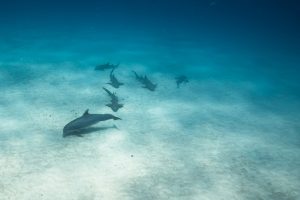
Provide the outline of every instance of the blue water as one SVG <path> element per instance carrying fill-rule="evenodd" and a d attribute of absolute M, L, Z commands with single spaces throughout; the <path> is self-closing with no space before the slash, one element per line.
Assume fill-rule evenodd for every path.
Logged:
<path fill-rule="evenodd" d="M 296 200 L 300 199 L 300 53 L 300 5 L 298 1 L 203 0 L 199 1 L 162 0 L 62 1 L 41 1 L 1 0 L 0 5 L 0 172 L 0 200 L 32 200 L 39 199 L 84 200 L 113 199 L 138 200 L 142 199 L 225 200 Z M 101 122 L 88 129 L 81 137 L 74 136 L 62 137 L 64 126 L 72 120 L 81 116 L 87 108 L 93 114 L 111 113 L 123 120 Z M 94 71 L 95 66 L 109 62 L 121 65 L 113 72 L 124 85 L 117 89 L 108 85 L 110 71 Z M 124 107 L 115 112 L 105 105 L 111 100 L 101 87 L 105 87 L 116 93 Z M 141 75 L 145 75 L 158 86 L 155 91 L 146 90 L 135 78 L 132 69 Z M 186 75 L 190 81 L 176 88 L 175 76 Z"/>

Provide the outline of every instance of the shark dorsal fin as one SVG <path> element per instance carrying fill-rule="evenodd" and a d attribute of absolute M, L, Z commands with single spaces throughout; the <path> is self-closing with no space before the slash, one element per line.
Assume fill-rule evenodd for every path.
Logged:
<path fill-rule="evenodd" d="M 90 114 L 89 113 L 89 109 L 88 109 L 84 112 L 83 116 Z"/>

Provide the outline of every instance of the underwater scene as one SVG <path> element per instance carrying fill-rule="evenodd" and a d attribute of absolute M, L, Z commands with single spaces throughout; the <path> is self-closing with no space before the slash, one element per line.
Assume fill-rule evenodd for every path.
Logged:
<path fill-rule="evenodd" d="M 0 0 L 0 200 L 300 200 L 300 2 L 295 0 L 107 0 L 66 1 L 49 0 Z"/>

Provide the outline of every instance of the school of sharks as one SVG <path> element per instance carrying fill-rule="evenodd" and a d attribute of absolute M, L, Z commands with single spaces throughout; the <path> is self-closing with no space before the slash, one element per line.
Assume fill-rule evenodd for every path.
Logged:
<path fill-rule="evenodd" d="M 63 131 L 63 137 L 71 136 L 71 135 L 75 136 L 82 137 L 83 131 L 85 129 L 102 121 L 111 120 L 120 120 L 122 119 L 111 114 L 90 114 L 88 108 L 83 115 L 73 120 L 64 126 Z M 106 64 L 97 65 L 95 68 L 96 71 L 102 71 L 111 70 L 109 76 L 110 80 L 107 84 L 111 86 L 116 89 L 125 84 L 118 80 L 114 74 L 115 70 L 118 68 L 119 64 L 115 64 L 105 63 Z M 107 93 L 110 98 L 110 103 L 106 104 L 107 107 L 110 107 L 113 112 L 116 112 L 124 106 L 123 104 L 119 103 L 119 98 L 116 92 L 112 92 L 103 86 L 103 90 Z M 142 87 L 150 91 L 155 91 L 157 84 L 153 83 L 146 75 L 143 76 L 134 71 L 132 71 L 135 76 L 136 80 L 142 84 Z M 181 85 L 189 82 L 188 78 L 184 75 L 180 75 L 182 76 L 175 77 L 176 84 L 178 89 Z"/>

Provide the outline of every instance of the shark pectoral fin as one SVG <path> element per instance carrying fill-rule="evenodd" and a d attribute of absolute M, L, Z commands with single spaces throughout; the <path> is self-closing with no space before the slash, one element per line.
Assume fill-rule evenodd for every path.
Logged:
<path fill-rule="evenodd" d="M 115 124 L 111 127 L 117 129 L 119 130 L 119 129 Z"/>

